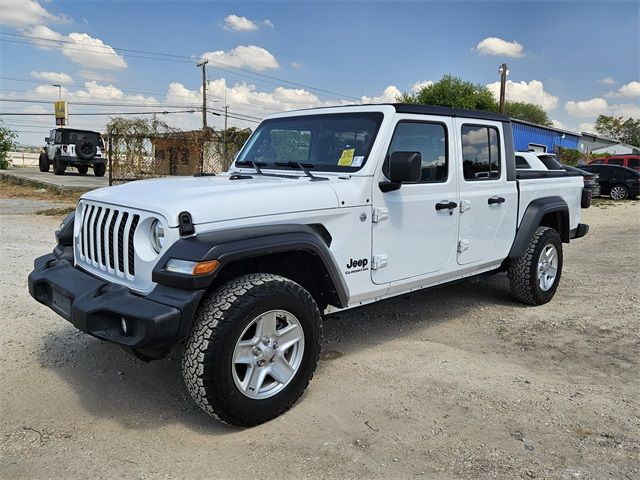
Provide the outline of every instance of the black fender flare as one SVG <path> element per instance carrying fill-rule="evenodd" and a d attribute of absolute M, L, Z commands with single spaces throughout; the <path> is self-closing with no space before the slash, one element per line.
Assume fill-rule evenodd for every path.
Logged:
<path fill-rule="evenodd" d="M 540 226 L 544 216 L 550 213 L 557 213 L 560 215 L 559 228 L 559 233 L 561 238 L 564 243 L 568 243 L 570 238 L 569 221 L 569 208 L 566 202 L 562 197 L 556 196 L 534 199 L 527 207 L 517 232 L 509 254 L 509 258 L 517 258 L 524 254 L 538 226 Z"/>
<path fill-rule="evenodd" d="M 348 287 L 329 248 L 330 239 L 311 226 L 298 224 L 274 225 L 237 228 L 204 233 L 180 239 L 172 245 L 156 264 L 152 274 L 152 280 L 159 284 L 185 289 L 206 289 L 226 266 L 234 261 L 276 253 L 291 251 L 301 251 L 308 252 L 318 257 L 326 269 L 334 288 L 341 307 L 346 307 L 349 299 Z M 212 274 L 196 277 L 185 274 L 165 271 L 165 265 L 172 258 L 197 262 L 209 260 L 218 260 L 221 264 Z"/>

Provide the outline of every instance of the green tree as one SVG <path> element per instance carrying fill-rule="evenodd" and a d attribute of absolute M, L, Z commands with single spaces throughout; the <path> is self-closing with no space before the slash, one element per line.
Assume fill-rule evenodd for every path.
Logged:
<path fill-rule="evenodd" d="M 15 140 L 17 137 L 17 133 L 4 125 L 1 119 L 0 121 L 0 169 L 5 169 L 9 167 L 9 162 L 7 158 L 8 152 L 12 150 L 17 146 Z"/>
<path fill-rule="evenodd" d="M 414 94 L 404 93 L 396 99 L 404 103 L 425 104 L 461 108 L 499 112 L 499 105 L 492 93 L 486 85 L 465 81 L 458 77 L 448 74 L 442 77 L 439 81 L 424 87 Z M 505 113 L 512 117 L 529 122 L 549 126 L 551 122 L 547 114 L 541 106 L 531 103 L 506 101 L 505 106 Z"/>
<path fill-rule="evenodd" d="M 595 128 L 598 134 L 615 139 L 623 143 L 636 146 L 640 146 L 640 119 L 628 118 L 603 115 L 599 115 L 595 124 Z"/>
<path fill-rule="evenodd" d="M 552 123 L 548 115 L 541 106 L 533 103 L 521 102 L 505 101 L 505 114 L 513 118 L 541 125 L 551 126 Z"/>
<path fill-rule="evenodd" d="M 404 92 L 397 100 L 406 103 L 425 104 L 479 110 L 497 111 L 496 101 L 489 89 L 484 85 L 462 80 L 462 79 L 449 74 L 442 77 L 439 81 L 424 87 L 413 95 Z"/>

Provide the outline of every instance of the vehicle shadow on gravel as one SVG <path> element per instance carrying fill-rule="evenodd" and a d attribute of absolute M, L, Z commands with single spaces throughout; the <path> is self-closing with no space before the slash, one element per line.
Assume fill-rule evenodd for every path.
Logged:
<path fill-rule="evenodd" d="M 182 346 L 175 347 L 167 359 L 146 363 L 136 358 L 116 345 L 101 341 L 68 326 L 61 330 L 45 335 L 38 357 L 40 366 L 57 374 L 76 392 L 79 402 L 89 415 L 113 420 L 127 428 L 144 430 L 163 427 L 172 423 L 181 423 L 202 433 L 215 434 L 227 434 L 239 431 L 209 417 L 194 404 L 182 380 L 180 359 L 182 352 Z"/>
<path fill-rule="evenodd" d="M 424 290 L 420 290 L 379 302 L 328 316 L 324 323 L 324 336 L 325 346 L 334 344 L 345 353 L 349 351 L 364 348 L 373 343 L 383 343 L 389 339 L 414 336 L 418 330 L 441 323 L 445 323 L 474 310 L 479 310 L 486 306 L 490 307 L 527 308 L 510 296 L 509 283 L 506 273 L 473 278 L 451 284 Z"/>
<path fill-rule="evenodd" d="M 229 434 L 239 431 L 210 418 L 194 404 L 182 380 L 180 360 L 182 352 L 182 346 L 175 347 L 167 359 L 146 363 L 139 360 L 117 346 L 98 340 L 66 325 L 64 329 L 49 333 L 44 337 L 38 359 L 42 368 L 55 372 L 74 390 L 81 405 L 92 416 L 111 419 L 131 429 L 155 429 L 173 423 L 181 423 L 195 430 L 212 434 Z M 468 280 L 451 286 L 416 292 L 328 317 L 324 326 L 324 349 L 338 348 L 341 354 L 400 337 L 413 336 L 416 330 L 441 322 L 446 322 L 467 311 L 487 305 L 519 306 L 509 297 L 508 282 L 504 274 L 476 280 Z"/>

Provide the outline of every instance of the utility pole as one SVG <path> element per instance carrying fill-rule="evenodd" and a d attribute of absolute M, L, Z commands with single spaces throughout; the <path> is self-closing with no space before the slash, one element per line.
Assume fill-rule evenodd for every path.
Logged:
<path fill-rule="evenodd" d="M 205 67 L 209 60 L 205 59 L 202 62 L 197 64 L 197 66 L 202 68 L 202 84 L 203 104 L 202 109 L 203 109 L 202 113 L 203 131 L 206 131 L 207 127 L 207 114 L 206 95 L 206 91 L 207 87 L 206 82 L 206 74 Z"/>
<path fill-rule="evenodd" d="M 228 111 L 227 96 L 226 79 L 225 82 L 225 95 L 224 99 L 225 103 L 224 108 L 224 120 L 223 143 L 223 157 L 226 166 L 227 158 L 227 143 L 226 141 L 227 133 Z"/>
<path fill-rule="evenodd" d="M 501 74 L 500 87 L 499 113 L 504 114 L 505 110 L 505 102 L 506 80 L 509 73 L 508 67 L 506 63 L 502 63 L 497 71 Z"/>
<path fill-rule="evenodd" d="M 52 84 L 52 86 L 57 87 L 59 91 L 59 98 L 60 102 L 62 100 L 61 93 L 61 85 L 59 84 Z"/>

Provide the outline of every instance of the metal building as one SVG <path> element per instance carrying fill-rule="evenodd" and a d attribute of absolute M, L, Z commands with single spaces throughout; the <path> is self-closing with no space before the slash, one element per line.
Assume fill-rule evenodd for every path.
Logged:
<path fill-rule="evenodd" d="M 532 150 L 542 152 L 554 152 L 557 147 L 572 149 L 577 149 L 580 135 L 577 133 L 551 127 L 547 127 L 519 120 L 513 119 L 512 122 L 515 147 L 516 151 L 525 151 Z"/>

